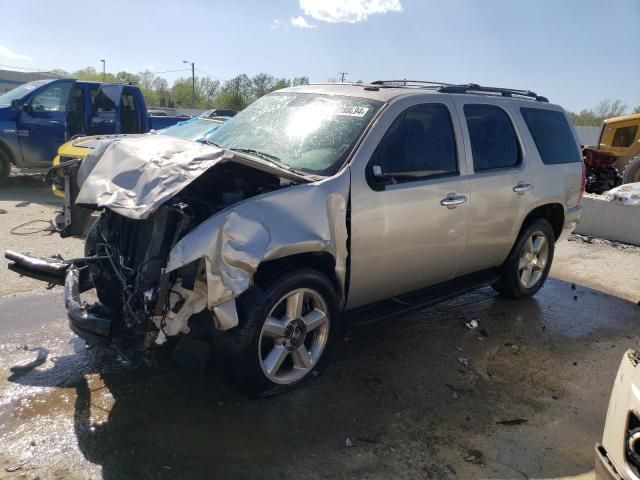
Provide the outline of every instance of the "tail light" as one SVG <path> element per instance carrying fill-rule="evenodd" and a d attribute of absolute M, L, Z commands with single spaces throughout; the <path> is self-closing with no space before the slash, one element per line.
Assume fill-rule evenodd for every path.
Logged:
<path fill-rule="evenodd" d="M 580 193 L 578 199 L 578 203 L 581 203 L 583 199 L 585 193 L 586 185 L 586 167 L 583 161 L 582 166 L 582 173 L 581 188 Z"/>

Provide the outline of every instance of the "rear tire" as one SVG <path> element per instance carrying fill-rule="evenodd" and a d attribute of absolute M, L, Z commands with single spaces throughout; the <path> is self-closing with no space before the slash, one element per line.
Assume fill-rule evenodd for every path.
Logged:
<path fill-rule="evenodd" d="M 555 244 L 555 236 L 552 226 L 546 219 L 538 218 L 525 224 L 521 231 L 513 248 L 503 266 L 500 280 L 493 285 L 494 289 L 503 296 L 510 298 L 525 298 L 533 296 L 543 285 L 548 275 L 553 259 Z"/>
<path fill-rule="evenodd" d="M 266 396 L 290 391 L 317 377 L 326 365 L 329 343 L 336 325 L 339 311 L 337 294 L 331 282 L 323 275 L 311 268 L 281 274 L 276 277 L 272 275 L 268 285 L 255 286 L 237 298 L 239 325 L 227 333 L 224 338 L 227 361 L 233 381 L 241 391 L 253 397 Z"/>
<path fill-rule="evenodd" d="M 11 169 L 11 164 L 8 157 L 0 150 L 0 185 L 5 184 L 8 179 L 10 175 Z"/>
<path fill-rule="evenodd" d="M 631 161 L 625 168 L 623 172 L 623 184 L 631 183 L 640 182 L 640 155 L 636 155 Z"/>

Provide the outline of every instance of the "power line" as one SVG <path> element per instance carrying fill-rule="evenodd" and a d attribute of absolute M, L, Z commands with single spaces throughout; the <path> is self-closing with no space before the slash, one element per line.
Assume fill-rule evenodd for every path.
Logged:
<path fill-rule="evenodd" d="M 345 77 L 347 74 L 348 76 L 348 72 L 338 72 L 338 74 L 341 78 L 340 83 L 344 83 Z"/>
<path fill-rule="evenodd" d="M 157 74 L 170 73 L 186 71 L 190 71 L 191 69 L 189 68 L 187 69 L 167 70 L 167 71 L 152 72 L 152 73 Z"/>
<path fill-rule="evenodd" d="M 227 80 L 210 74 L 207 72 L 197 69 L 196 70 L 196 71 L 208 77 L 210 77 L 222 82 L 226 82 Z"/>

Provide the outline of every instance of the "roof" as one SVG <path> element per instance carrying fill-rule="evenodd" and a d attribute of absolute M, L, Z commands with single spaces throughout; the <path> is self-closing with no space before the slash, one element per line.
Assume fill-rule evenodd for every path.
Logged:
<path fill-rule="evenodd" d="M 640 122 L 640 113 L 636 113 L 632 114 L 624 115 L 607 119 L 603 122 L 606 124 L 616 123 L 626 121 L 635 120 L 639 120 Z"/>
<path fill-rule="evenodd" d="M 367 84 L 328 83 L 324 84 L 312 84 L 287 88 L 279 91 L 312 93 L 349 96 L 371 99 L 386 102 L 398 97 L 410 95 L 425 94 L 425 93 L 438 95 L 447 94 L 461 94 L 493 98 L 497 98 L 519 100 L 528 103 L 532 102 L 548 104 L 548 100 L 531 91 L 494 87 L 486 87 L 474 84 L 455 85 L 437 82 L 395 80 L 391 81 L 378 81 Z"/>

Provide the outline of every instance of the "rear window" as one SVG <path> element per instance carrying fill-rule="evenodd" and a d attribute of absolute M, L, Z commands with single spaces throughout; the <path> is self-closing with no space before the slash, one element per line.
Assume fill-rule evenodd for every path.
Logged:
<path fill-rule="evenodd" d="M 565 115 L 561 112 L 557 111 L 535 108 L 528 108 L 522 107 L 521 112 L 536 145 L 539 154 L 544 164 L 552 165 L 578 162 L 582 161 L 581 155 L 579 151 L 572 132 Z"/>

